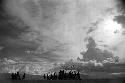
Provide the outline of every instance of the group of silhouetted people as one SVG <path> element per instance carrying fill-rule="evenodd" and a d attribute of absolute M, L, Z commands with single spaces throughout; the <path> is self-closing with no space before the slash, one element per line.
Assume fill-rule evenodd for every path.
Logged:
<path fill-rule="evenodd" d="M 16 80 L 24 80 L 25 78 L 25 72 L 22 77 L 20 76 L 19 72 L 15 73 L 12 73 L 11 75 L 11 79 Z"/>
<path fill-rule="evenodd" d="M 53 74 L 47 75 L 49 74 L 44 74 L 43 76 L 45 80 L 81 80 L 79 71 L 72 71 L 72 70 L 67 73 L 66 72 L 65 70 L 60 70 L 58 74 L 56 72 Z"/>
<path fill-rule="evenodd" d="M 67 72 L 66 70 L 60 70 L 58 73 L 58 75 L 55 71 L 53 74 L 44 74 L 43 76 L 44 80 L 81 80 L 79 71 L 73 71 L 71 70 Z M 11 79 L 14 80 L 24 80 L 25 78 L 25 73 L 22 75 L 21 76 L 19 72 L 15 73 L 12 73 L 11 75 Z"/>

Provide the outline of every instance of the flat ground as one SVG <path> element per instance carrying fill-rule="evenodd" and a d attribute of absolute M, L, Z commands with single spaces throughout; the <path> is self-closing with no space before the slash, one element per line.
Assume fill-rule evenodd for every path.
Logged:
<path fill-rule="evenodd" d="M 104 72 L 97 72 L 99 73 L 95 72 L 91 72 L 91 73 L 87 75 L 83 74 L 81 74 L 81 76 L 82 80 L 48 80 L 48 81 L 40 79 L 41 78 L 43 77 L 39 76 L 29 76 L 31 75 L 27 76 L 28 77 L 24 80 L 11 80 L 9 75 L 11 74 L 4 74 L 2 75 L 1 73 L 1 76 L 4 76 L 0 78 L 2 78 L 0 81 L 0 83 L 125 83 L 125 76 L 123 75 L 113 73 L 115 74 L 108 74 Z"/>
<path fill-rule="evenodd" d="M 102 68 L 90 68 L 90 70 L 82 72 L 81 73 L 81 79 L 83 80 L 51 80 L 45 81 L 47 80 L 42 80 L 42 76 L 36 75 L 26 75 L 26 79 L 24 80 L 11 80 L 10 78 L 10 74 L 6 73 L 1 73 L 0 76 L 0 83 L 125 83 L 125 64 L 118 64 L 116 65 L 107 65 Z"/>
<path fill-rule="evenodd" d="M 23 80 L 19 81 L 11 80 L 1 80 L 0 83 L 125 83 L 125 82 L 124 78 L 121 78 L 117 79 L 91 79 L 77 80 L 47 80 L 49 81 L 41 80 Z"/>

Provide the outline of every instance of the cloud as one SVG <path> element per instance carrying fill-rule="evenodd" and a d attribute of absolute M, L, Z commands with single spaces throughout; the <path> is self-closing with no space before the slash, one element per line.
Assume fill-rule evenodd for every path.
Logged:
<path fill-rule="evenodd" d="M 118 12 L 123 13 L 121 14 L 125 14 L 125 1 L 123 0 L 116 0 L 117 4 L 117 8 Z"/>
<path fill-rule="evenodd" d="M 0 46 L 0 51 L 3 49 L 5 48 L 2 46 Z"/>
<path fill-rule="evenodd" d="M 85 53 L 84 51 L 80 53 L 83 55 L 83 60 L 86 61 L 93 60 L 102 61 L 107 59 L 108 58 L 113 58 L 113 53 L 107 50 L 103 50 L 98 48 L 97 45 L 95 41 L 92 37 L 89 37 L 88 39 L 88 43 L 87 46 L 86 44 L 87 50 Z"/>
<path fill-rule="evenodd" d="M 75 59 L 81 56 L 80 52 L 87 49 L 86 44 L 85 37 L 87 41 L 87 37 L 89 36 L 93 34 L 90 34 L 97 30 L 97 27 L 101 20 L 108 16 L 117 14 L 116 13 L 116 5 L 114 0 L 61 0 L 6 0 L 6 4 L 4 7 L 7 13 L 8 14 L 6 14 L 1 11 L 0 12 L 0 45 L 2 45 L 5 47 L 1 53 L 2 57 L 8 57 L 13 58 L 15 57 L 25 62 L 26 61 L 32 62 L 39 61 L 37 62 L 42 61 L 47 64 L 49 64 L 46 62 L 59 62 L 64 60 Z M 116 17 L 118 22 L 118 20 L 122 22 L 120 17 Z M 32 53 L 26 53 L 26 51 L 32 51 Z M 101 45 L 106 47 L 107 48 L 109 47 L 105 45 Z"/>
<path fill-rule="evenodd" d="M 21 36 L 21 34 L 23 34 L 27 32 L 28 32 L 28 26 L 24 24 L 21 20 L 15 17 L 10 16 L 5 13 L 0 13 L 0 18 L 1 16 L 0 23 L 0 36 L 5 37 L 17 38 Z"/>
<path fill-rule="evenodd" d="M 118 15 L 120 16 L 115 16 L 114 21 L 116 21 L 123 26 L 124 29 L 125 27 L 125 16 L 123 15 Z"/>
<path fill-rule="evenodd" d="M 8 10 L 8 13 L 21 19 L 29 27 L 22 27 L 21 25 L 21 30 L 25 30 L 20 32 L 20 25 L 18 30 L 17 31 L 18 28 L 9 30 L 6 31 L 10 31 L 9 34 L 12 35 L 11 37 L 15 36 L 19 36 L 20 40 L 13 40 L 17 46 L 21 47 L 23 50 L 22 46 L 26 47 L 27 42 L 35 42 L 31 44 L 37 44 L 36 46 L 38 46 L 35 51 L 37 52 L 39 57 L 53 60 L 63 58 L 65 59 L 74 58 L 81 56 L 80 53 L 83 49 L 87 49 L 86 48 L 84 40 L 89 34 L 86 34 L 88 30 L 88 33 L 94 30 L 90 30 L 89 26 L 93 26 L 92 23 L 96 23 L 97 22 L 101 19 L 110 14 L 113 12 L 114 2 L 111 0 L 100 1 L 100 0 L 74 0 L 60 0 L 62 1 L 54 0 L 8 0 L 8 4 L 6 6 L 6 10 Z M 27 45 L 30 49 L 30 45 L 34 46 L 30 44 Z M 7 36 L 6 37 L 8 36 L 8 32 L 6 32 Z M 24 32 L 28 30 L 28 32 Z M 13 34 L 11 32 L 15 33 Z M 95 26 L 94 29 L 95 31 Z M 26 41 L 24 42 L 21 41 Z"/>

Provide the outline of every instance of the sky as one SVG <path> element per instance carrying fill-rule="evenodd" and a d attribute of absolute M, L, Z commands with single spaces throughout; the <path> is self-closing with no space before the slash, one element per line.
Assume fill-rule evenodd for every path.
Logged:
<path fill-rule="evenodd" d="M 114 56 L 116 55 L 120 57 L 121 58 L 125 58 L 124 54 L 125 54 L 124 50 L 125 46 L 125 35 L 124 37 L 125 32 L 124 23 L 125 19 L 124 12 L 124 1 L 122 0 L 1 0 L 0 5 L 0 58 L 7 58 L 20 61 L 31 62 L 55 62 L 66 61 L 70 59 L 75 59 L 78 57 L 82 58 L 82 55 L 79 53 L 87 50 L 86 45 L 87 43 L 86 38 L 90 36 L 94 39 L 98 47 L 99 48 L 103 50 L 105 49 L 113 52 Z"/>

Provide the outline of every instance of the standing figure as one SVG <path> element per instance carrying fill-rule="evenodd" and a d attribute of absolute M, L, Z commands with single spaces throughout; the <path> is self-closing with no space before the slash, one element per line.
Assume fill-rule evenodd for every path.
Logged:
<path fill-rule="evenodd" d="M 25 79 L 25 74 L 24 72 L 22 79 Z"/>
<path fill-rule="evenodd" d="M 44 73 L 43 77 L 45 81 L 46 78 L 46 75 Z"/>
<path fill-rule="evenodd" d="M 16 73 L 16 78 L 19 80 L 21 80 L 19 72 Z"/>

